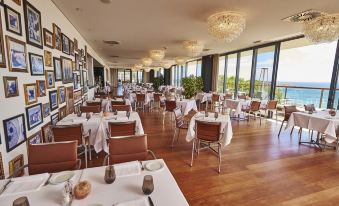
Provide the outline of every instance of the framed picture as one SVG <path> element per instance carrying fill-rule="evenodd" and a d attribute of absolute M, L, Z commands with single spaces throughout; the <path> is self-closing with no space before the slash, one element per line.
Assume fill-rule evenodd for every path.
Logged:
<path fill-rule="evenodd" d="M 18 82 L 17 77 L 14 77 L 4 76 L 3 79 L 5 93 L 5 97 L 8 98 L 12 97 L 19 96 L 18 86 Z"/>
<path fill-rule="evenodd" d="M 33 104 L 37 102 L 37 87 L 36 83 L 32 83 L 30 84 L 24 84 L 24 88 L 25 104 L 28 105 Z"/>
<path fill-rule="evenodd" d="M 24 166 L 24 158 L 23 154 L 19 154 L 19 155 L 15 157 L 15 158 L 10 161 L 9 162 L 9 175 L 13 175 L 15 171 L 16 173 L 17 171 L 16 177 L 19 177 L 24 175 L 24 169 L 23 169 L 20 171 L 17 170 L 21 167 Z"/>
<path fill-rule="evenodd" d="M 75 66 L 74 70 L 79 70 L 79 54 L 75 53 Z"/>
<path fill-rule="evenodd" d="M 44 75 L 45 73 L 43 60 L 43 56 L 41 55 L 36 54 L 32 53 L 29 52 L 29 59 L 30 65 L 31 75 L 34 76 Z"/>
<path fill-rule="evenodd" d="M 28 136 L 27 143 L 28 144 L 32 145 L 36 144 L 40 144 L 43 143 L 43 139 L 42 132 L 40 129 L 39 131 L 35 133 L 29 137 Z"/>
<path fill-rule="evenodd" d="M 47 29 L 45 28 L 43 29 L 44 37 L 44 45 L 48 47 L 53 49 L 54 48 L 53 43 L 53 33 Z"/>
<path fill-rule="evenodd" d="M 45 64 L 46 66 L 51 67 L 52 65 L 52 53 L 50 51 L 44 50 L 44 56 Z"/>
<path fill-rule="evenodd" d="M 51 115 L 51 125 L 55 126 L 59 120 L 59 113 L 58 112 L 56 113 Z"/>
<path fill-rule="evenodd" d="M 61 29 L 54 23 L 52 24 L 53 28 L 53 47 L 56 49 L 61 51 L 62 49 L 61 31 Z"/>
<path fill-rule="evenodd" d="M 50 108 L 49 103 L 46 103 L 42 105 L 43 115 L 44 118 L 48 117 L 50 114 Z"/>
<path fill-rule="evenodd" d="M 67 114 L 66 106 L 63 107 L 62 106 L 59 110 L 59 120 L 61 120 L 68 115 Z"/>
<path fill-rule="evenodd" d="M 26 46 L 25 42 L 15 39 L 9 36 L 6 36 L 7 53 L 7 57 L 9 62 L 9 70 L 13 72 L 28 72 L 27 66 L 26 51 Z"/>
<path fill-rule="evenodd" d="M 36 80 L 37 88 L 37 95 L 38 97 L 42 97 L 46 96 L 46 87 L 45 80 Z"/>
<path fill-rule="evenodd" d="M 80 109 L 81 103 L 79 103 L 75 105 L 74 108 L 74 114 L 78 114 L 80 111 Z"/>
<path fill-rule="evenodd" d="M 67 114 L 72 114 L 74 111 L 74 91 L 73 86 L 69 86 L 71 87 L 66 87 L 66 104 Z"/>
<path fill-rule="evenodd" d="M 50 122 L 41 127 L 42 134 L 43 138 L 43 142 L 46 143 L 53 142 L 53 137 L 51 129 L 51 124 Z"/>
<path fill-rule="evenodd" d="M 55 81 L 61 81 L 62 79 L 61 63 L 60 58 L 54 57 L 53 58 L 54 71 L 55 77 Z"/>
<path fill-rule="evenodd" d="M 87 45 L 85 45 L 84 48 L 84 62 L 88 61 L 87 60 L 87 53 L 88 55 L 87 50 Z"/>
<path fill-rule="evenodd" d="M 22 30 L 21 17 L 20 13 L 16 11 L 10 7 L 6 5 L 5 5 L 4 9 L 5 13 L 6 28 L 6 30 L 21 36 L 22 34 Z"/>
<path fill-rule="evenodd" d="M 82 83 L 81 81 L 82 86 L 86 86 L 87 84 L 87 71 L 86 70 L 82 70 Z"/>
<path fill-rule="evenodd" d="M 26 108 L 26 114 L 27 124 L 28 130 L 30 130 L 41 124 L 43 121 L 42 109 L 42 105 L 40 102 L 39 104 L 33 105 L 29 107 Z"/>
<path fill-rule="evenodd" d="M 5 178 L 5 176 L 3 164 L 2 154 L 0 151 L 0 180 L 6 179 Z"/>
<path fill-rule="evenodd" d="M 5 138 L 6 140 L 6 146 L 7 152 L 11 151 L 21 144 L 26 141 L 27 138 L 26 133 L 26 129 L 25 125 L 24 114 L 19 114 L 19 115 L 3 120 Z"/>
<path fill-rule="evenodd" d="M 73 79 L 72 62 L 73 61 L 69 58 L 63 57 L 61 57 L 61 65 L 62 77 L 62 81 L 64 84 L 68 83 L 72 83 Z"/>
<path fill-rule="evenodd" d="M 39 10 L 38 10 L 26 0 L 24 0 L 23 3 L 24 15 L 25 19 L 26 39 L 27 43 L 42 49 L 43 47 L 42 33 L 41 18 L 41 14 Z"/>
<path fill-rule="evenodd" d="M 50 108 L 51 110 L 52 111 L 58 108 L 58 97 L 57 90 L 52 90 L 54 91 L 49 91 Z"/>
<path fill-rule="evenodd" d="M 45 76 L 46 86 L 49 90 L 50 89 L 55 87 L 55 84 L 54 71 L 51 71 L 47 70 L 46 72 L 45 70 Z"/>
<path fill-rule="evenodd" d="M 13 2 L 20 6 L 21 6 L 21 0 L 12 0 Z"/>
<path fill-rule="evenodd" d="M 73 96 L 74 94 L 74 103 L 75 103 L 81 100 L 82 96 L 81 90 L 77 90 L 79 91 L 74 91 Z"/>
<path fill-rule="evenodd" d="M 65 87 L 61 86 L 59 86 L 57 90 L 58 94 L 59 105 L 60 104 L 61 104 L 65 102 Z"/>
<path fill-rule="evenodd" d="M 70 54 L 70 55 L 74 56 L 74 42 L 70 40 L 69 42 Z"/>
<path fill-rule="evenodd" d="M 66 54 L 70 55 L 70 40 L 66 35 L 62 33 L 61 38 L 62 36 L 62 52 Z"/>
<path fill-rule="evenodd" d="M 3 34 L 2 25 L 1 21 L 2 23 L 1 14 L 0 17 L 0 67 L 6 67 L 5 51 L 4 46 L 4 41 Z"/>
<path fill-rule="evenodd" d="M 73 86 L 75 90 L 78 89 L 78 77 L 77 73 L 73 73 Z"/>
<path fill-rule="evenodd" d="M 74 40 L 74 51 L 78 52 L 78 41 L 75 37 Z"/>
<path fill-rule="evenodd" d="M 81 81 L 81 77 L 78 73 L 77 77 L 78 81 L 78 86 L 81 84 L 80 79 Z"/>

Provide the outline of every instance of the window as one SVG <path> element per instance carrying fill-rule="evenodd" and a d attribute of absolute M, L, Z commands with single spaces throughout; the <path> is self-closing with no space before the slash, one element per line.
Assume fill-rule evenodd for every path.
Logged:
<path fill-rule="evenodd" d="M 138 79 L 137 83 L 142 83 L 143 81 L 143 71 L 138 71 L 137 74 L 138 75 Z"/>
<path fill-rule="evenodd" d="M 198 60 L 197 63 L 197 72 L 196 76 L 199 77 L 201 76 L 202 60 Z"/>
<path fill-rule="evenodd" d="M 251 74 L 252 66 L 252 62 L 253 50 L 249 50 L 240 53 L 240 62 L 239 71 L 238 90 L 238 94 L 244 94 L 249 95 L 250 91 Z"/>
<path fill-rule="evenodd" d="M 217 84 L 217 92 L 221 93 L 224 92 L 224 82 L 225 66 L 225 56 L 220 56 L 219 59 L 219 63 Z"/>
<path fill-rule="evenodd" d="M 125 76 L 124 81 L 126 82 L 130 82 L 131 80 L 131 70 L 124 70 L 124 78 Z"/>
<path fill-rule="evenodd" d="M 188 77 L 192 75 L 195 76 L 196 76 L 197 65 L 197 61 L 190 61 L 192 62 L 188 62 L 187 65 L 187 75 Z"/>
<path fill-rule="evenodd" d="M 235 92 L 235 82 L 236 76 L 237 58 L 237 54 L 230 54 L 232 55 L 228 55 L 226 71 L 227 78 L 226 83 L 226 91 L 229 92 Z"/>
<path fill-rule="evenodd" d="M 139 72 L 135 71 L 132 71 L 132 83 L 138 83 L 137 74 Z"/>

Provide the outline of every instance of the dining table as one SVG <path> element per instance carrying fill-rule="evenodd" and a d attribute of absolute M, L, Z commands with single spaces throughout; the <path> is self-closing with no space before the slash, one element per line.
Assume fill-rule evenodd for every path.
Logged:
<path fill-rule="evenodd" d="M 116 175 L 116 179 L 112 184 L 108 184 L 104 181 L 104 177 L 106 166 L 96 167 L 73 171 L 65 171 L 71 176 L 70 183 L 74 186 L 81 181 L 85 181 L 89 182 L 91 186 L 91 190 L 88 196 L 83 199 L 72 199 L 70 205 L 73 206 L 117 206 L 130 205 L 149 206 L 150 204 L 148 197 L 150 197 L 154 205 L 160 206 L 171 206 L 176 205 L 185 206 L 189 205 L 186 200 L 165 162 L 161 159 L 157 159 L 140 162 L 135 161 L 113 165 Z M 30 205 L 35 206 L 61 206 L 64 198 L 63 194 L 65 185 L 64 181 L 58 184 L 43 184 L 48 181 L 49 173 L 39 174 L 40 175 L 25 176 L 11 179 L 12 182 L 7 186 L 5 191 L 0 196 L 0 205 L 6 206 L 12 205 L 14 200 L 23 196 L 27 197 Z M 145 175 L 151 175 L 153 179 L 154 191 L 149 195 L 144 194 L 142 188 L 143 180 Z M 151 164 L 161 164 L 162 166 L 158 171 L 147 170 L 147 166 Z M 0 180 L 0 187 L 4 186 L 9 180 Z M 62 176 L 64 172 L 51 174 L 53 176 Z M 16 187 L 19 183 L 22 187 Z"/>
<path fill-rule="evenodd" d="M 187 115 L 191 110 L 198 111 L 197 106 L 195 99 L 177 99 L 176 102 L 176 106 L 180 108 L 181 108 L 182 113 L 183 115 Z"/>

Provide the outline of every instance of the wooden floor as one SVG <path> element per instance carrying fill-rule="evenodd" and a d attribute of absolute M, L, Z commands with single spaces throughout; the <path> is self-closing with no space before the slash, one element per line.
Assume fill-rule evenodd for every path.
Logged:
<path fill-rule="evenodd" d="M 218 161 L 215 155 L 207 150 L 200 152 L 199 157 L 195 158 L 194 167 L 189 167 L 192 144 L 185 141 L 186 131 L 182 132 L 178 142 L 172 152 L 170 145 L 174 130 L 171 126 L 169 113 L 165 117 L 165 121 L 163 125 L 162 116 L 155 112 L 139 112 L 145 132 L 148 136 L 149 148 L 154 151 L 157 157 L 164 159 L 190 205 L 270 205 L 322 205 L 339 205 L 339 155 L 333 149 L 322 152 L 313 147 L 298 144 L 297 129 L 290 137 L 289 130 L 283 130 L 280 139 L 276 138 L 281 123 L 266 121 L 260 126 L 259 121 L 245 122 L 232 121 L 234 135 L 230 145 L 223 149 L 221 173 L 217 172 Z M 102 164 L 102 153 L 98 159 L 93 160 L 90 165 L 97 166 Z M 304 140 L 309 137 L 305 133 Z"/>

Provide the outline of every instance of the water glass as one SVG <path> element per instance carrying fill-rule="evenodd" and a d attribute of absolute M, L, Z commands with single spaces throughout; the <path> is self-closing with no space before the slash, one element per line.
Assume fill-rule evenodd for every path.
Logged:
<path fill-rule="evenodd" d="M 205 111 L 205 117 L 208 117 L 209 115 L 207 111 Z"/>
<path fill-rule="evenodd" d="M 142 189 L 144 194 L 146 195 L 150 195 L 153 191 L 154 190 L 153 177 L 150 175 L 145 175 L 143 181 Z"/>
<path fill-rule="evenodd" d="M 115 170 L 113 165 L 110 165 L 106 167 L 105 170 L 105 175 L 104 179 L 107 184 L 111 184 L 115 181 L 116 177 Z"/>
<path fill-rule="evenodd" d="M 127 111 L 126 114 L 126 115 L 129 120 L 130 115 L 130 111 Z"/>
<path fill-rule="evenodd" d="M 30 206 L 28 199 L 26 196 L 22 196 L 24 197 L 20 197 L 14 200 L 13 202 L 13 206 Z"/>
<path fill-rule="evenodd" d="M 91 118 L 91 114 L 90 113 L 86 113 L 86 117 L 87 121 Z"/>
<path fill-rule="evenodd" d="M 217 119 L 218 117 L 218 112 L 215 112 L 214 114 L 214 118 Z"/>

